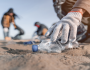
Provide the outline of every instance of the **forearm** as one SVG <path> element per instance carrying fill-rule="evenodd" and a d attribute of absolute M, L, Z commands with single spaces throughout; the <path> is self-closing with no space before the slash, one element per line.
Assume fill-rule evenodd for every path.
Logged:
<path fill-rule="evenodd" d="M 84 11 L 83 17 L 90 17 L 90 0 L 77 0 L 73 7 L 73 9 L 77 8 L 85 10 L 85 13 Z"/>

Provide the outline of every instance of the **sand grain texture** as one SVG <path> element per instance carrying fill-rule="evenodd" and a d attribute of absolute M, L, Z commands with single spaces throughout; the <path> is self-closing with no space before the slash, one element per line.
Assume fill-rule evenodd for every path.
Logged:
<path fill-rule="evenodd" d="M 8 44 L 4 41 L 0 41 L 0 70 L 90 70 L 90 45 L 89 43 L 81 44 L 81 46 L 79 48 L 75 49 L 70 49 L 66 50 L 59 54 L 57 53 L 38 53 L 40 52 L 34 53 L 32 52 L 32 48 L 30 47 L 33 45 L 23 45 L 23 42 L 25 41 L 17 41 L 16 40 L 17 44 L 11 44 L 5 45 Z"/>

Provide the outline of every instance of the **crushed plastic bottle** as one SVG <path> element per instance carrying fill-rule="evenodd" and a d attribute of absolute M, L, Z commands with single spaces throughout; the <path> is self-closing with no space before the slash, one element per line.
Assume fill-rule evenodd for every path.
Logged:
<path fill-rule="evenodd" d="M 52 53 L 60 53 L 64 50 L 68 48 L 73 48 L 78 47 L 79 43 L 78 45 L 78 42 L 74 42 L 72 43 L 70 42 L 66 44 L 61 44 L 60 41 L 52 42 L 49 40 L 43 40 L 40 44 L 36 46 L 37 45 L 34 46 L 33 44 L 32 48 L 33 52 L 41 51 L 42 52 L 47 51 L 45 52 Z"/>
<path fill-rule="evenodd" d="M 41 51 L 41 52 L 45 51 L 49 53 L 52 52 L 52 53 L 56 52 L 57 53 L 61 53 L 61 51 L 65 49 L 64 47 L 60 47 L 59 44 L 55 43 L 53 43 L 49 40 L 43 40 L 37 47 L 38 47 L 38 51 Z M 32 46 L 32 50 L 35 50 L 33 49 L 37 50 L 36 49 L 36 45 L 34 49 L 34 46 Z M 38 52 L 36 51 L 34 51 L 34 52 Z"/>

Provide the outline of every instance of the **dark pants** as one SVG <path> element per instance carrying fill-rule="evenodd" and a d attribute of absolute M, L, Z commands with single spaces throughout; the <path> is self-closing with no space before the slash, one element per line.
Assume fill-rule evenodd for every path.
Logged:
<path fill-rule="evenodd" d="M 15 35 L 16 36 L 11 38 L 13 39 L 21 39 L 21 35 L 24 35 L 24 30 L 17 25 L 16 26 L 17 28 L 15 29 L 19 31 L 19 33 Z"/>

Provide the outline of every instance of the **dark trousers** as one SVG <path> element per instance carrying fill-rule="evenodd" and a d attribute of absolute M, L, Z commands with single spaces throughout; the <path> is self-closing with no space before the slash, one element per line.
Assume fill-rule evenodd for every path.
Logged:
<path fill-rule="evenodd" d="M 20 32 L 13 37 L 11 38 L 14 39 L 21 39 L 21 35 L 24 35 L 24 30 L 17 25 L 16 26 L 16 30 L 18 30 Z"/>

